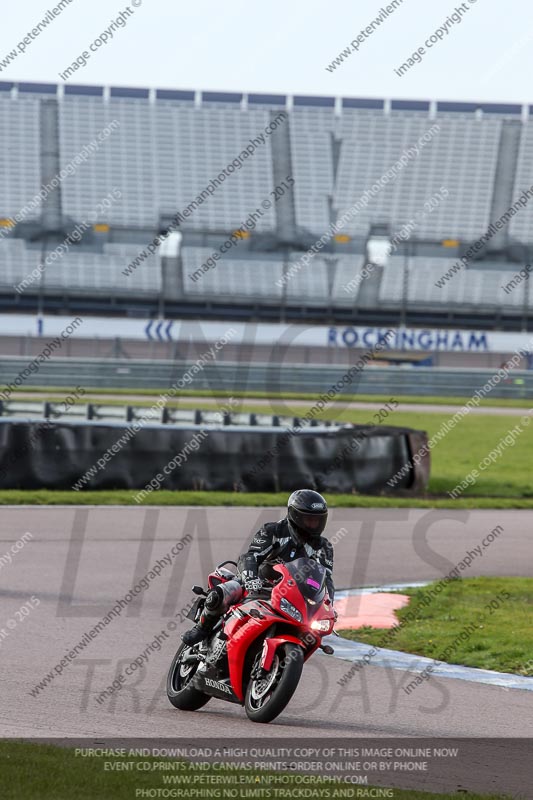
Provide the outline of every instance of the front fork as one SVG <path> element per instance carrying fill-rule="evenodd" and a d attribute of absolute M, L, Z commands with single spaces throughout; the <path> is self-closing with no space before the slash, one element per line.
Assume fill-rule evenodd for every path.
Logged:
<path fill-rule="evenodd" d="M 263 677 L 270 672 L 276 651 L 279 646 L 288 642 L 293 643 L 303 648 L 303 642 L 297 637 L 289 635 L 281 637 L 266 638 L 263 644 L 261 656 L 253 670 L 252 674 L 252 678 L 259 678 Z M 254 674 L 255 671 L 259 674 Z"/>

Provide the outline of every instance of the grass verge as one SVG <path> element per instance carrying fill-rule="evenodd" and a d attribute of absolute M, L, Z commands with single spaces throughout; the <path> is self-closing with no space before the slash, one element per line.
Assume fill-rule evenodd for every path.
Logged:
<path fill-rule="evenodd" d="M 446 582 L 439 594 L 431 595 L 431 590 L 443 582 L 436 582 L 422 588 L 401 590 L 412 598 L 409 604 L 396 612 L 400 625 L 389 632 L 368 627 L 340 632 L 347 638 L 464 666 L 493 670 L 533 677 L 533 578 L 477 577 Z"/>
<path fill-rule="evenodd" d="M 78 505 L 97 506 L 101 505 L 146 506 L 177 506 L 286 507 L 288 493 L 250 493 L 186 491 L 170 491 L 164 490 L 153 492 L 140 503 L 136 503 L 133 498 L 139 490 L 65 491 L 41 490 L 0 490 L 0 505 Z M 533 509 L 533 498 L 510 498 L 470 497 L 454 500 L 447 498 L 405 498 L 340 494 L 327 494 L 329 507 L 362 508 L 415 508 L 480 509 Z"/>
<path fill-rule="evenodd" d="M 313 393 L 293 392 L 199 390 L 180 390 L 176 397 L 181 398 L 195 397 L 227 399 L 231 397 L 247 399 L 300 400 L 308 400 L 311 406 L 317 399 L 317 395 Z M 140 399 L 145 398 L 158 397 L 164 392 L 166 388 L 156 389 L 84 387 L 87 395 L 116 395 L 135 396 Z M 436 405 L 464 405 L 471 397 L 441 396 L 398 395 L 396 399 L 401 403 Z M 480 400 L 480 406 L 492 407 L 529 408 L 531 402 L 526 398 L 505 398 L 485 397 Z M 74 386 L 70 387 L 28 386 L 19 394 L 27 394 L 32 393 L 43 395 L 43 399 L 50 399 L 54 396 L 62 398 L 75 390 Z M 390 395 L 352 394 L 338 394 L 335 401 L 350 402 L 367 402 L 381 404 L 390 399 Z M 179 404 L 179 400 L 170 402 L 169 406 Z M 17 400 L 18 393 L 13 393 L 12 400 Z M 86 402 L 85 398 L 81 398 L 80 402 Z"/>
<path fill-rule="evenodd" d="M 187 790 L 186 778 L 198 776 L 198 771 L 186 770 L 165 772 L 137 769 L 136 765 L 141 762 L 161 762 L 165 759 L 129 756 L 114 758 L 88 758 L 76 757 L 73 749 L 41 744 L 5 741 L 0 744 L 0 785 L 2 800 L 110 800 L 128 800 L 141 795 L 137 790 L 145 790 L 148 797 L 151 789 L 156 794 L 157 790 L 175 791 L 181 789 L 185 797 Z M 230 795 L 235 797 L 276 796 L 272 786 L 288 791 L 277 796 L 289 797 L 289 791 L 302 786 L 296 782 L 296 775 L 288 774 L 288 782 L 281 784 L 268 783 L 269 776 L 274 780 L 281 773 L 247 771 L 231 769 L 232 777 L 249 776 L 249 782 L 238 784 L 237 794 Z M 459 800 L 464 794 L 437 794 L 408 790 L 394 789 L 394 800 Z M 314 784 L 313 798 L 331 798 L 333 785 L 329 783 L 322 788 L 319 784 Z M 182 780 L 181 786 L 164 786 L 163 775 L 179 776 Z M 504 800 L 501 795 L 481 795 L 468 793 L 469 800 Z M 103 770 L 105 761 L 126 766 L 128 761 L 134 765 L 130 768 L 108 771 Z M 217 769 L 200 771 L 202 776 L 222 776 L 231 774 Z M 337 788 L 355 788 L 350 784 L 338 783 Z M 270 785 L 270 792 L 258 793 L 258 788 L 268 789 Z M 235 790 L 236 782 L 226 787 Z M 217 787 L 213 785 L 212 797 L 218 796 L 214 791 Z M 221 797 L 223 785 L 218 784 Z M 196 784 L 196 789 L 202 788 L 202 784 Z M 191 792 L 190 797 L 199 796 Z M 373 796 L 369 793 L 361 796 Z M 365 786 L 360 789 L 371 789 Z"/>

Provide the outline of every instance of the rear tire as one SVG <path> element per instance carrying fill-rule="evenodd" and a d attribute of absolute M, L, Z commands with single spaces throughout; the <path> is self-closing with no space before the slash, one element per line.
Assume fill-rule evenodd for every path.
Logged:
<path fill-rule="evenodd" d="M 301 675 L 304 661 L 302 648 L 292 643 L 286 643 L 278 648 L 274 657 L 271 669 L 266 678 L 259 681 L 257 679 L 249 681 L 245 698 L 245 709 L 248 717 L 251 721 L 261 723 L 268 723 L 277 717 L 286 707 L 293 695 L 298 685 Z"/>
<path fill-rule="evenodd" d="M 167 695 L 170 702 L 174 707 L 181 710 L 190 711 L 197 710 L 205 705 L 211 698 L 191 685 L 191 682 L 197 669 L 197 664 L 182 663 L 182 658 L 186 651 L 193 649 L 183 643 L 176 652 L 167 676 Z"/>

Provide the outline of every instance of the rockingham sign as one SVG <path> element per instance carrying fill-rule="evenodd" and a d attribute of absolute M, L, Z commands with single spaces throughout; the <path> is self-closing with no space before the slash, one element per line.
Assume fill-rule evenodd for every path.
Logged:
<path fill-rule="evenodd" d="M 497 347 L 503 347 L 503 352 L 507 352 L 508 346 L 504 340 L 498 341 L 497 335 L 487 332 L 482 332 L 447 329 L 429 329 L 399 328 L 394 330 L 394 336 L 390 338 L 387 349 L 405 351 L 450 352 L 498 352 Z M 387 329 L 368 327 L 329 327 L 328 332 L 328 345 L 338 347 L 365 347 L 372 346 Z M 530 337 L 524 336 L 524 344 L 528 341 Z"/>
<path fill-rule="evenodd" d="M 232 327 L 236 332 L 231 344 L 262 345 L 287 347 L 296 346 L 366 349 L 373 348 L 392 329 L 384 349 L 392 351 L 437 353 L 444 352 L 481 354 L 523 352 L 532 353 L 531 335 L 527 333 L 514 333 L 452 329 L 398 328 L 347 326 L 294 325 L 274 323 L 245 323 L 233 322 Z M 72 338 L 95 339 L 123 339 L 168 342 L 197 342 L 208 343 L 218 341 L 227 330 L 227 322 L 187 320 L 161 320 L 86 317 L 82 326 L 72 334 Z M 19 336 L 52 337 L 58 334 L 70 319 L 59 316 L 9 315 L 0 315 L 0 336 Z"/>

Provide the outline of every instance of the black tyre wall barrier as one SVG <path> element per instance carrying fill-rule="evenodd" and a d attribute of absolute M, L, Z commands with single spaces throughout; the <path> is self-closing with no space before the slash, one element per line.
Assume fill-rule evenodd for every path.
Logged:
<path fill-rule="evenodd" d="M 281 427 L 193 426 L 131 425 L 78 422 L 26 421 L 0 420 L 0 488 L 76 490 L 121 489 L 142 489 L 146 487 L 179 490 L 194 489 L 252 491 L 290 491 L 299 487 L 313 487 L 326 492 L 393 493 L 421 494 L 427 485 L 429 474 L 429 454 L 423 449 L 428 442 L 425 432 L 406 428 L 379 426 L 307 427 L 289 429 Z"/>

